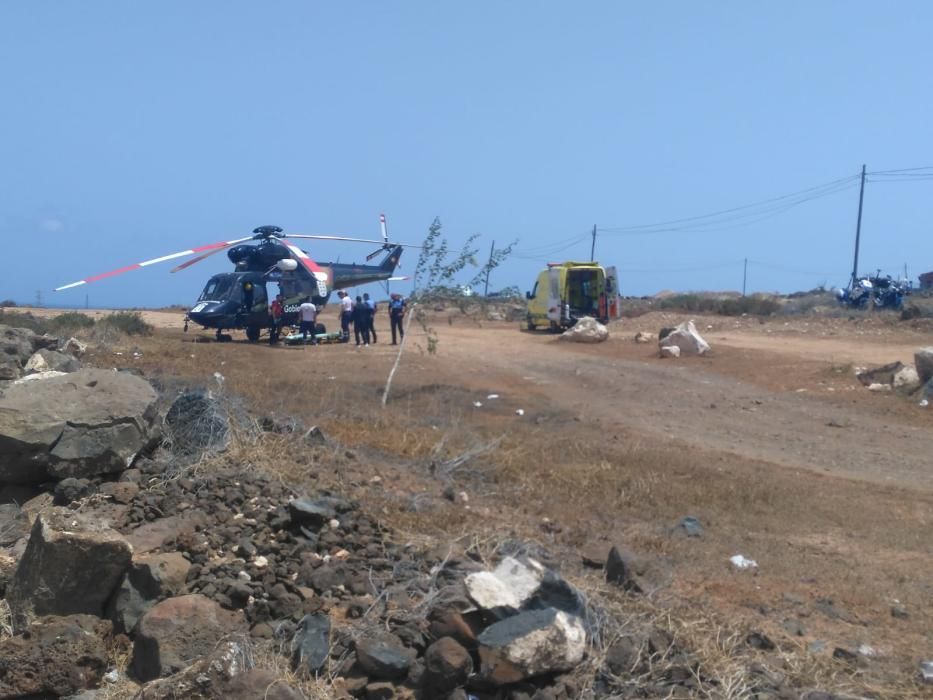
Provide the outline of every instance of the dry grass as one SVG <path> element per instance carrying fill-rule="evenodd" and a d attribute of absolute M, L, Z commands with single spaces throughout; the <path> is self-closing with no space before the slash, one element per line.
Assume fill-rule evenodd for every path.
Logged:
<path fill-rule="evenodd" d="M 306 447 L 299 433 L 238 435 L 226 452 L 197 465 L 201 470 L 224 466 L 269 470 L 295 491 L 334 487 L 358 499 L 406 541 L 434 548 L 439 542 L 459 542 L 493 562 L 506 541 L 536 542 L 565 562 L 573 562 L 579 547 L 621 541 L 640 552 L 672 562 L 674 584 L 641 601 L 620 597 L 601 582 L 586 578 L 579 583 L 615 619 L 616 634 L 647 625 L 669 630 L 699 661 L 697 683 L 709 697 L 742 697 L 752 679 L 747 668 L 762 656 L 743 644 L 751 626 L 763 626 L 779 643 L 779 654 L 769 660 L 797 687 L 819 686 L 875 697 L 908 698 L 917 694 L 908 662 L 881 663 L 878 678 L 807 651 L 805 646 L 774 628 L 779 620 L 749 615 L 750 605 L 771 604 L 788 590 L 829 596 L 876 619 L 887 615 L 883 592 L 898 590 L 928 562 L 927 532 L 933 503 L 912 493 L 908 500 L 898 488 L 879 486 L 869 490 L 851 482 L 812 474 L 789 475 L 773 466 L 629 434 L 610 440 L 597 426 L 575 423 L 566 415 L 545 415 L 545 421 L 512 423 L 503 438 L 503 425 L 469 410 L 471 394 L 454 374 L 399 381 L 386 412 L 378 408 L 382 377 L 369 359 L 348 349 L 271 350 L 238 344 L 180 343 L 177 337 L 158 336 L 138 341 L 143 356 L 135 363 L 151 373 L 180 376 L 194 385 L 214 383 L 213 372 L 224 374 L 224 391 L 244 398 L 257 413 L 297 419 L 306 427 L 319 424 L 329 439 L 325 447 Z M 920 637 L 879 626 L 868 629 L 869 642 L 887 646 L 890 657 L 910 660 Z M 670 529 L 687 514 L 699 516 L 710 535 L 701 541 L 672 537 Z M 762 576 L 735 576 L 726 559 L 739 551 L 760 562 Z M 437 467 L 501 438 L 494 451 L 480 455 L 446 475 Z M 439 496 L 447 481 L 470 494 L 469 506 L 449 505 Z M 921 628 L 926 602 L 918 587 L 903 602 L 919 613 L 912 627 Z M 813 620 L 814 633 L 831 640 L 849 632 Z M 307 697 L 326 697 L 326 683 L 306 687 Z M 654 659 L 649 673 L 663 673 L 665 659 Z M 384 478 L 379 488 L 367 485 L 374 474 Z M 597 663 L 602 646 L 595 647 L 591 663 Z M 98 356 L 104 363 L 114 361 L 110 352 Z M 370 369 L 354 375 L 354 366 Z"/>

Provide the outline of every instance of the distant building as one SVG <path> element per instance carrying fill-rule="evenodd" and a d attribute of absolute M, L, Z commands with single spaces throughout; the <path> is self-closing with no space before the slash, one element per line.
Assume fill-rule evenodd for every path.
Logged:
<path fill-rule="evenodd" d="M 933 289 L 933 271 L 919 275 L 920 289 Z"/>

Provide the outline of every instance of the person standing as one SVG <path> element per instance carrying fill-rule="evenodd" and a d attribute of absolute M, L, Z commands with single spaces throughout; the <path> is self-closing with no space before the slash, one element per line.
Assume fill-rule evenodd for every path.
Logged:
<path fill-rule="evenodd" d="M 406 303 L 404 298 L 398 293 L 392 293 L 389 305 L 389 309 L 392 338 L 392 345 L 397 345 L 397 332 L 399 339 L 403 339 L 404 335 L 404 331 L 402 321 L 404 317 L 406 309 Z"/>
<path fill-rule="evenodd" d="M 363 300 L 369 311 L 368 324 L 368 328 L 372 343 L 376 344 L 377 340 L 376 329 L 375 331 L 374 323 L 375 315 L 378 309 L 377 303 L 371 299 L 368 293 L 363 293 Z"/>
<path fill-rule="evenodd" d="M 340 298 L 341 311 L 340 315 L 342 334 L 342 342 L 349 342 L 349 330 L 350 324 L 353 318 L 353 301 L 346 292 L 341 290 L 337 293 Z"/>
<path fill-rule="evenodd" d="M 278 342 L 284 311 L 283 298 L 282 294 L 278 294 L 271 303 L 270 308 L 271 323 L 269 344 L 274 345 Z"/>
<path fill-rule="evenodd" d="M 354 333 L 357 346 L 360 346 L 362 338 L 364 346 L 369 346 L 369 340 L 370 310 L 361 297 L 357 295 L 356 301 L 353 307 L 353 314 Z"/>
<path fill-rule="evenodd" d="M 299 316 L 299 332 L 302 334 L 303 342 L 307 343 L 308 334 L 310 333 L 312 346 L 317 344 L 316 333 L 316 320 L 317 310 L 315 305 L 310 301 L 310 297 L 305 297 L 299 308 L 298 314 Z"/>

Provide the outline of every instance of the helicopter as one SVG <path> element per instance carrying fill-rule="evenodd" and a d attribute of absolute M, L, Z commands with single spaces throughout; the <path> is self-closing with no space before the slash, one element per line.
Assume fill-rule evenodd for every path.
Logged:
<path fill-rule="evenodd" d="M 296 325 L 299 306 L 307 298 L 320 308 L 326 305 L 332 291 L 373 282 L 403 280 L 408 278 L 394 275 L 404 248 L 420 246 L 389 242 L 385 216 L 380 214 L 382 241 L 341 236 L 290 234 L 278 226 L 266 225 L 255 228 L 251 236 L 204 245 L 130 265 L 57 287 L 58 292 L 152 265 L 191 255 L 196 256 L 171 269 L 172 273 L 185 269 L 225 249 L 235 271 L 216 274 L 209 278 L 197 300 L 185 316 L 184 329 L 187 333 L 189 322 L 216 331 L 217 340 L 230 340 L 225 330 L 245 330 L 248 341 L 257 342 L 263 330 L 271 326 L 270 303 L 275 294 L 268 291 L 267 285 L 276 284 L 284 299 L 284 325 Z M 385 256 L 376 264 L 318 263 L 289 239 L 304 239 L 374 243 L 380 246 L 366 257 L 367 262 L 384 252 Z M 319 323 L 315 333 L 323 333 L 327 330 Z"/>

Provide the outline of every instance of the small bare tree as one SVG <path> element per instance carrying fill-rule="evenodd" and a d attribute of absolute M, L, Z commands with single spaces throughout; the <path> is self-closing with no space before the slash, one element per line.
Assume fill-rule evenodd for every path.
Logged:
<path fill-rule="evenodd" d="M 435 216 L 423 243 L 414 274 L 414 289 L 396 359 L 387 379 L 382 399 L 382 406 L 386 405 L 392 381 L 400 363 L 409 327 L 413 317 L 417 319 L 425 333 L 428 353 L 433 355 L 436 351 L 438 340 L 435 329 L 429 325 L 427 317 L 419 308 L 421 301 L 436 292 L 448 289 L 463 269 L 479 267 L 479 272 L 469 281 L 469 286 L 475 286 L 488 275 L 490 271 L 504 262 L 511 253 L 516 241 L 500 249 L 494 249 L 485 265 L 480 268 L 476 258 L 478 250 L 474 245 L 480 234 L 470 235 L 457 253 L 451 257 L 451 250 L 448 241 L 441 235 L 442 225 L 439 218 Z"/>

